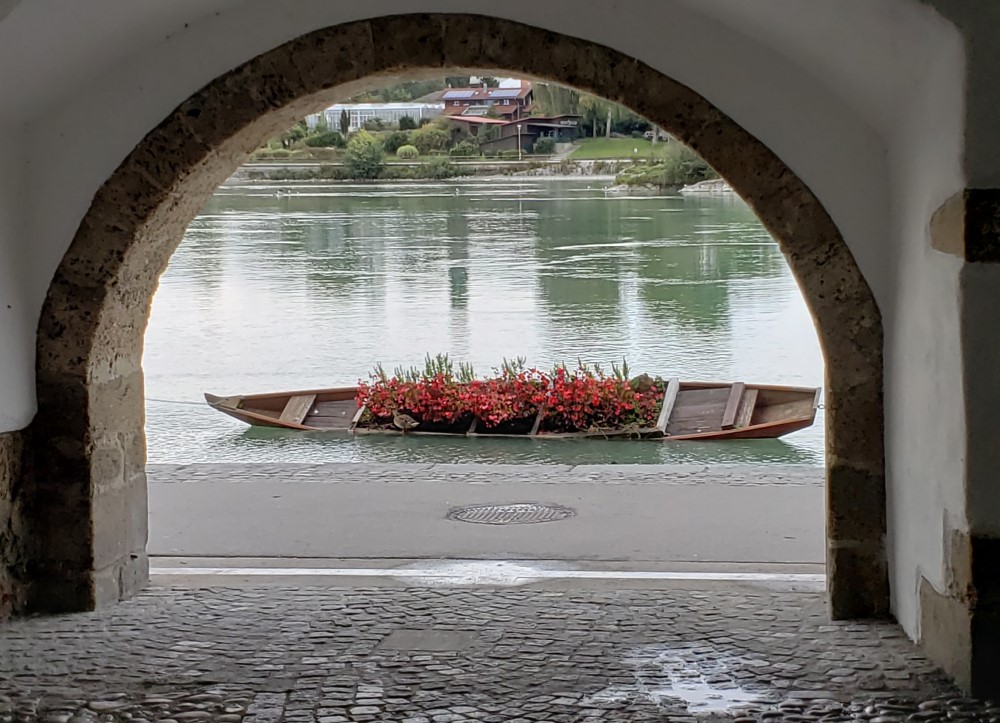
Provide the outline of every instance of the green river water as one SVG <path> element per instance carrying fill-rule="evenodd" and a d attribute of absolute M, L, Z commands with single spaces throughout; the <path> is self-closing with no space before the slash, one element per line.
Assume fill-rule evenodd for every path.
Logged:
<path fill-rule="evenodd" d="M 204 406 L 201 393 L 237 394 L 355 384 L 379 361 L 386 366 L 421 364 L 425 353 L 445 352 L 486 372 L 505 358 L 522 356 L 538 367 L 579 360 L 609 365 L 625 356 L 634 371 L 682 378 L 818 386 L 823 383 L 823 363 L 811 317 L 778 247 L 746 206 L 736 197 L 618 197 L 605 194 L 606 179 L 497 179 L 399 184 L 231 184 L 221 187 L 188 231 L 161 280 L 145 341 L 149 462 L 437 462 L 823 464 L 823 413 L 813 427 L 779 440 L 703 443 L 596 441 L 581 442 L 351 437 L 249 428 Z"/>

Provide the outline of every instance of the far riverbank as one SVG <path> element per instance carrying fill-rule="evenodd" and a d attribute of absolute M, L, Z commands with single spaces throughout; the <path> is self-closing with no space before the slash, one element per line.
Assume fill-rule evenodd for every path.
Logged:
<path fill-rule="evenodd" d="M 559 177 L 585 177 L 612 179 L 626 169 L 636 165 L 632 160 L 541 160 L 534 158 L 528 160 L 488 159 L 466 160 L 448 160 L 445 164 L 420 161 L 398 161 L 385 163 L 383 176 L 377 182 L 397 180 L 443 180 L 449 178 L 497 176 Z M 228 181 L 233 182 L 262 181 L 349 181 L 344 164 L 337 162 L 304 161 L 286 162 L 249 162 L 240 167 Z"/>

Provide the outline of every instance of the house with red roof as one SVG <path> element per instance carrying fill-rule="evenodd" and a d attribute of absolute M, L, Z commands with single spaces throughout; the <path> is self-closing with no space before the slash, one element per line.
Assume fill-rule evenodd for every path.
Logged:
<path fill-rule="evenodd" d="M 507 121 L 515 120 L 529 115 L 533 102 L 532 84 L 525 80 L 506 80 L 500 87 L 473 86 L 462 88 L 448 88 L 422 97 L 422 101 L 444 103 L 444 116 L 487 117 L 497 118 Z"/>

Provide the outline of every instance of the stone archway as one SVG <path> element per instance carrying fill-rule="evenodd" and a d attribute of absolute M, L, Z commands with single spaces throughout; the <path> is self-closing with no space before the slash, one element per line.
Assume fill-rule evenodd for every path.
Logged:
<path fill-rule="evenodd" d="M 147 581 L 144 410 L 141 358 L 145 325 L 156 284 L 185 228 L 210 194 L 264 138 L 367 78 L 417 70 L 488 69 L 562 82 L 624 104 L 650 119 L 701 154 L 734 186 L 780 243 L 816 321 L 826 361 L 828 536 L 828 576 L 832 615 L 837 618 L 885 615 L 889 604 L 885 543 L 881 317 L 875 300 L 840 233 L 816 196 L 773 152 L 693 90 L 607 47 L 510 21 L 462 14 L 381 17 L 316 31 L 263 54 L 219 78 L 188 99 L 144 138 L 99 190 L 50 286 L 38 333 L 37 381 L 39 412 L 28 436 L 26 580 L 29 584 L 28 610 L 85 610 L 129 597 Z"/>

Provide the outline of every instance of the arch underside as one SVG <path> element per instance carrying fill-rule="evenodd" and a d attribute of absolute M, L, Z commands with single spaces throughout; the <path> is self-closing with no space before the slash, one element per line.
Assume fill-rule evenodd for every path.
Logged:
<path fill-rule="evenodd" d="M 875 300 L 842 236 L 816 196 L 774 153 L 695 91 L 610 48 L 521 24 L 483 16 L 425 14 L 383 17 L 317 30 L 257 57 L 213 81 L 182 104 L 140 142 L 97 193 L 52 281 L 42 314 L 37 345 L 38 415 L 27 436 L 25 579 L 29 592 L 27 607 L 34 610 L 84 610 L 122 599 L 140 590 L 147 580 L 144 409 L 141 360 L 144 329 L 158 279 L 188 224 L 217 186 L 268 136 L 376 77 L 472 68 L 552 80 L 619 102 L 644 116 L 701 154 L 745 199 L 780 244 L 815 319 L 826 362 L 828 580 L 832 615 L 837 618 L 882 616 L 890 609 L 886 561 L 882 381 L 882 322 Z"/>

